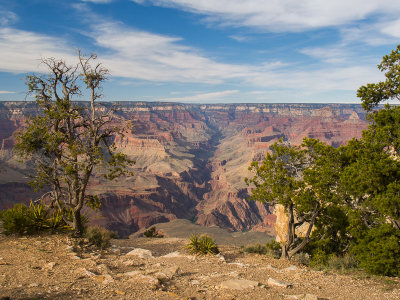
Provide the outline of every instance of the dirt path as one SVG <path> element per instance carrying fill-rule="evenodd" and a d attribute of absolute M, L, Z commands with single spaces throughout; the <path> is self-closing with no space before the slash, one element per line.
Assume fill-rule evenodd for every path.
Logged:
<path fill-rule="evenodd" d="M 239 248 L 228 246 L 220 246 L 223 257 L 209 256 L 191 256 L 185 252 L 184 247 L 187 240 L 174 238 L 151 239 L 141 238 L 129 240 L 113 240 L 113 247 L 101 255 L 95 252 L 89 253 L 74 252 L 72 239 L 64 235 L 39 236 L 35 237 L 13 237 L 0 235 L 0 297 L 7 297 L 11 299 L 236 299 L 400 299 L 400 280 L 396 278 L 377 278 L 353 275 L 344 275 L 314 271 L 308 268 L 264 256 L 241 253 Z M 288 283 L 290 287 L 273 286 L 270 278 Z M 146 249 L 151 251 L 151 255 L 145 251 L 136 249 Z M 133 250 L 136 254 L 126 255 Z"/>

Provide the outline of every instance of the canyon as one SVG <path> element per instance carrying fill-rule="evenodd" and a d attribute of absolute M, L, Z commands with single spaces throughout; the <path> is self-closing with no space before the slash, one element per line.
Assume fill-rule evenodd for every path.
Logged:
<path fill-rule="evenodd" d="M 156 223 L 167 222 L 176 219 L 187 219 L 203 226 L 216 226 L 235 231 L 261 231 L 275 236 L 274 226 L 276 219 L 273 209 L 266 203 L 248 201 L 250 191 L 243 179 L 252 175 L 247 169 L 252 160 L 262 160 L 270 145 L 282 138 L 293 144 L 301 144 L 303 137 L 314 137 L 336 147 L 355 137 L 360 137 L 363 129 L 368 126 L 361 105 L 350 104 L 190 104 L 151 102 L 120 102 L 117 114 L 118 122 L 125 123 L 132 122 L 133 127 L 123 138 L 117 137 L 115 141 L 119 149 L 137 161 L 133 169 L 134 175 L 105 183 L 100 176 L 95 176 L 91 182 L 90 192 L 99 195 L 103 203 L 100 213 L 88 212 L 93 223 L 118 231 L 121 236 L 125 236 Z M 40 192 L 31 190 L 27 182 L 34 169 L 29 162 L 21 163 L 12 151 L 15 141 L 15 133 L 23 127 L 27 118 L 39 114 L 35 102 L 0 102 L 0 209 L 7 208 L 18 202 L 26 202 L 39 196 Z M 113 103 L 105 102 L 102 106 L 109 106 Z"/>

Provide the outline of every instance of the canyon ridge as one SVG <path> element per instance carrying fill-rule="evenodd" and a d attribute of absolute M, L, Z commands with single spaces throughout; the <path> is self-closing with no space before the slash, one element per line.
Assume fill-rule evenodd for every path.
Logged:
<path fill-rule="evenodd" d="M 270 145 L 281 138 L 293 144 L 300 144 L 305 136 L 315 138 L 334 146 L 344 144 L 353 137 L 360 137 L 367 124 L 361 105 L 344 104 L 188 104 L 153 102 L 124 102 L 116 103 L 104 102 L 102 107 L 119 104 L 116 122 L 122 124 L 133 123 L 133 127 L 123 138 L 117 137 L 115 141 L 120 149 L 136 161 L 133 171 L 135 175 L 104 183 L 100 176 L 95 176 L 91 182 L 90 192 L 99 195 L 103 203 L 100 213 L 89 212 L 92 222 L 117 231 L 122 236 L 126 236 L 150 225 L 178 219 L 186 219 L 203 226 L 216 226 L 235 231 L 262 231 L 274 236 L 275 213 L 270 205 L 248 201 L 249 190 L 243 180 L 251 175 L 248 168 L 252 160 L 262 160 Z M 8 208 L 19 202 L 27 202 L 40 196 L 40 192 L 34 192 L 27 183 L 34 169 L 28 162 L 21 164 L 12 151 L 15 141 L 15 133 L 23 127 L 28 117 L 40 113 L 34 102 L 0 102 L 0 191 L 0 209 Z"/>

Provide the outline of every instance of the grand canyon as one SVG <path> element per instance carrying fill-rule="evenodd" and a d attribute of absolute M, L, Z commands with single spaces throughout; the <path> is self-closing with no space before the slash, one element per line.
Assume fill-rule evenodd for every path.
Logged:
<path fill-rule="evenodd" d="M 251 176 L 247 168 L 253 160 L 262 160 L 270 145 L 281 138 L 293 144 L 300 144 L 304 137 L 317 138 L 333 146 L 339 146 L 354 137 L 360 137 L 367 124 L 361 105 L 343 104 L 207 104 L 203 105 L 154 102 L 120 102 L 117 118 L 122 125 L 132 121 L 133 127 L 123 138 L 117 137 L 115 141 L 120 149 L 136 161 L 133 171 L 134 175 L 105 183 L 98 175 L 91 181 L 90 192 L 99 195 L 103 203 L 100 213 L 89 213 L 93 222 L 117 231 L 121 236 L 125 236 L 156 223 L 165 222 L 176 219 L 187 219 L 203 226 L 219 226 L 233 231 L 254 230 L 274 234 L 275 215 L 272 207 L 265 203 L 248 201 L 250 191 L 243 178 Z M 27 162 L 21 163 L 13 152 L 15 133 L 23 127 L 27 118 L 39 113 L 35 102 L 0 102 L 0 208 L 7 208 L 18 202 L 26 202 L 39 196 L 41 191 L 33 191 L 27 183 L 34 168 Z M 113 105 L 105 102 L 103 106 Z"/>

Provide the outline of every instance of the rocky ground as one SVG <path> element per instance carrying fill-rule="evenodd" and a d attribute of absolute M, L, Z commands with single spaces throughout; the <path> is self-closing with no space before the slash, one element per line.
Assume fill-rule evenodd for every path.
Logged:
<path fill-rule="evenodd" d="M 49 235 L 30 237 L 0 236 L 0 299 L 310 299 L 400 299 L 400 278 L 371 277 L 359 274 L 343 275 L 332 272 L 315 271 L 306 267 L 260 255 L 242 253 L 239 248 L 232 246 L 220 246 L 221 256 L 191 256 L 183 249 L 188 240 L 175 238 L 143 238 L 112 240 L 112 247 L 102 253 L 94 251 L 81 252 L 72 239 L 65 235 Z"/>

